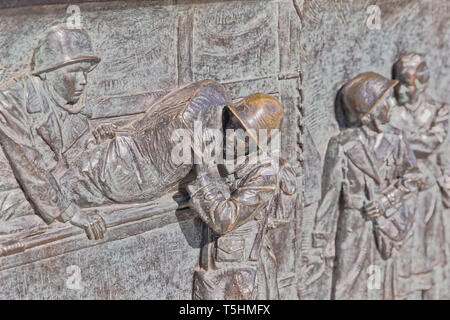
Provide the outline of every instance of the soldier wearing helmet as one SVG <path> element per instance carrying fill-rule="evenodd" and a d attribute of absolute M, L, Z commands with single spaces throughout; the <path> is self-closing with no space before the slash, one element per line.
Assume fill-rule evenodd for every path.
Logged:
<path fill-rule="evenodd" d="M 90 238 L 101 238 L 106 227 L 102 218 L 96 214 L 85 215 L 71 200 L 68 193 L 59 183 L 60 174 L 69 167 L 71 161 L 77 157 L 78 147 L 86 138 L 89 127 L 86 116 L 80 113 L 84 107 L 84 93 L 87 82 L 87 75 L 101 60 L 93 54 L 89 36 L 84 29 L 69 28 L 64 24 L 52 26 L 33 52 L 31 64 L 31 73 L 1 89 L 0 94 L 0 143 L 1 147 L 0 166 L 2 177 L 0 184 L 0 235 L 39 227 L 43 220 L 36 219 L 36 212 L 48 225 L 54 221 L 69 222 L 85 230 Z"/>
<path fill-rule="evenodd" d="M 223 166 L 214 162 L 196 165 L 197 178 L 186 187 L 191 197 L 190 204 L 204 222 L 204 235 L 205 243 L 201 252 L 201 260 L 194 277 L 194 299 L 278 299 L 276 259 L 266 233 L 269 226 L 281 221 L 279 202 L 295 201 L 296 185 L 296 174 L 286 161 L 279 160 L 273 147 L 269 155 L 267 143 L 277 139 L 284 113 L 282 106 L 278 100 L 266 94 L 253 94 L 235 105 L 224 108 L 224 129 L 227 133 L 224 140 L 224 153 L 228 155 Z"/>
<path fill-rule="evenodd" d="M 416 53 L 412 53 L 402 57 L 393 65 L 394 77 L 399 83 L 395 90 L 395 94 L 398 104 L 392 111 L 390 126 L 398 130 L 403 130 L 415 154 L 418 159 L 426 159 L 442 144 L 446 137 L 448 132 L 448 107 L 444 104 L 433 100 L 426 92 L 429 79 L 429 71 L 424 56 Z"/>
<path fill-rule="evenodd" d="M 403 204 L 409 198 L 425 187 L 422 175 L 417 167 L 415 158 L 402 135 L 388 133 L 383 130 L 390 119 L 390 109 L 393 105 L 393 89 L 398 83 L 371 72 L 367 72 L 359 75 L 347 83 L 338 94 L 338 107 L 342 108 L 347 127 L 330 140 L 324 164 L 322 187 L 322 199 L 317 213 L 313 237 L 313 244 L 316 257 L 311 257 L 311 261 L 316 261 L 310 267 L 316 270 L 315 278 L 330 282 L 332 299 L 384 299 L 395 298 L 390 279 L 396 280 L 392 269 L 386 261 L 390 259 L 394 250 L 401 250 L 401 245 L 411 228 L 413 217 Z M 372 270 L 374 265 L 379 270 Z"/>
<path fill-rule="evenodd" d="M 405 285 L 400 286 L 404 298 L 426 299 L 442 299 L 450 297 L 448 290 L 448 282 L 444 281 L 445 252 L 446 244 L 444 233 L 445 220 L 442 198 L 438 183 L 442 176 L 438 163 L 434 157 L 438 154 L 438 160 L 447 159 L 440 155 L 445 153 L 444 141 L 448 133 L 448 107 L 432 99 L 426 92 L 429 79 L 429 72 L 424 55 L 415 53 L 411 53 L 401 57 L 393 66 L 394 79 L 398 80 L 399 84 L 395 89 L 398 105 L 392 109 L 390 126 L 395 130 L 403 132 L 417 160 L 418 165 L 422 172 L 427 175 L 432 182 L 432 188 L 407 201 L 408 207 L 415 212 L 416 220 L 421 221 L 415 225 L 414 234 L 405 245 L 405 249 L 397 260 L 398 272 L 405 281 Z M 417 259 L 418 254 L 424 255 L 421 259 Z M 443 149 L 444 153 L 438 151 Z"/>

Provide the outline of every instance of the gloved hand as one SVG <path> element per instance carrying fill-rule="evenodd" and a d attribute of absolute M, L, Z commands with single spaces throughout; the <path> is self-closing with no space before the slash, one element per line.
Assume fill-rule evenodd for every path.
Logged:
<path fill-rule="evenodd" d="M 385 213 L 385 209 L 384 206 L 381 201 L 375 200 L 373 200 L 364 206 L 363 211 L 366 216 L 371 219 L 376 219 L 381 216 Z"/>
<path fill-rule="evenodd" d="M 95 139 L 95 144 L 99 144 L 104 141 L 109 139 L 113 139 L 115 137 L 117 128 L 114 124 L 109 123 L 105 123 L 100 125 L 92 131 L 92 133 Z"/>
<path fill-rule="evenodd" d="M 83 229 L 84 229 L 89 240 L 94 240 L 103 239 L 106 231 L 107 230 L 106 223 L 102 216 L 96 211 L 86 212 L 79 210 L 72 218 L 70 221 L 71 224 Z"/>

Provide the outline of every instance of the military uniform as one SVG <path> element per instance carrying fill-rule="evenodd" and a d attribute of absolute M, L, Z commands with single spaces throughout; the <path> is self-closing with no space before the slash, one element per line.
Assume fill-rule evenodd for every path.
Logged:
<path fill-rule="evenodd" d="M 171 93 L 150 107 L 146 113 L 130 124 L 122 128 L 112 139 L 108 139 L 98 144 L 89 144 L 79 161 L 62 177 L 63 185 L 70 191 L 75 202 L 80 206 L 85 207 L 115 203 L 134 203 L 150 201 L 172 190 L 177 190 L 179 182 L 185 178 L 193 168 L 194 159 L 191 155 L 193 146 L 193 139 L 196 122 L 201 124 L 204 129 L 221 129 L 222 123 L 222 107 L 230 103 L 229 99 L 222 85 L 214 81 L 208 80 L 190 84 Z M 186 144 L 186 151 L 190 156 L 174 154 L 176 145 L 182 143 Z M 186 139 L 186 133 L 189 141 L 177 140 L 183 134 Z M 177 130 L 182 130 L 179 136 Z"/>
<path fill-rule="evenodd" d="M 423 173 L 427 175 L 432 187 L 407 201 L 408 209 L 414 211 L 416 223 L 412 232 L 403 250 L 396 259 L 398 277 L 402 280 L 398 287 L 398 298 L 414 297 L 414 293 L 420 291 L 427 291 L 442 284 L 433 282 L 433 273 L 438 272 L 446 262 L 445 251 L 445 242 L 442 199 L 437 180 L 440 175 L 440 171 L 435 158 L 435 152 L 444 141 L 448 132 L 448 111 L 446 106 L 435 102 L 426 95 L 420 95 L 416 102 L 407 106 L 398 106 L 392 110 L 390 125 L 395 129 L 403 131 L 417 160 L 418 166 Z"/>
<path fill-rule="evenodd" d="M 287 205 L 286 201 L 295 201 L 296 183 L 294 170 L 284 161 L 281 167 L 273 164 L 273 160 L 265 156 L 259 155 L 258 164 L 252 165 L 243 165 L 225 179 L 218 177 L 214 178 L 208 175 L 200 176 L 187 187 L 191 197 L 191 206 L 205 223 L 205 243 L 202 249 L 200 266 L 196 271 L 194 277 L 194 299 L 278 299 L 277 267 L 276 259 L 266 234 L 270 220 L 277 220 L 286 213 L 278 212 L 281 202 Z M 278 180 L 279 175 L 285 175 L 282 179 Z M 289 199 L 280 199 L 285 196 Z"/>
<path fill-rule="evenodd" d="M 330 140 L 325 165 L 327 172 L 323 186 L 323 199 L 320 206 L 313 238 L 314 246 L 324 248 L 334 242 L 336 258 L 334 268 L 335 285 L 333 299 L 358 299 L 393 298 L 394 293 L 389 291 L 392 287 L 391 283 L 383 283 L 382 287 L 387 291 L 377 290 L 370 291 L 367 284 L 369 279 L 368 268 L 372 265 L 379 266 L 383 276 L 383 282 L 393 276 L 391 268 L 383 260 L 390 259 L 394 247 L 399 250 L 413 223 L 413 217 L 406 207 L 401 205 L 404 196 L 417 190 L 417 176 L 415 159 L 408 151 L 407 145 L 402 136 L 386 134 L 369 135 L 357 128 Z M 398 203 L 392 204 L 390 218 L 381 217 L 376 220 L 366 219 L 362 216 L 364 205 L 384 194 Z M 396 199 L 396 193 L 402 194 Z"/>
<path fill-rule="evenodd" d="M 325 257 L 331 258 L 330 264 L 332 275 L 331 299 L 394 299 L 397 278 L 390 260 L 394 251 L 399 251 L 414 222 L 414 215 L 404 206 L 404 202 L 421 188 L 425 188 L 422 175 L 418 169 L 414 155 L 411 151 L 406 140 L 402 135 L 379 132 L 364 126 L 355 128 L 347 128 L 329 142 L 325 160 L 322 187 L 322 198 L 316 217 L 316 223 L 313 234 L 313 247 L 322 249 Z M 364 73 L 349 82 L 340 93 L 347 119 L 350 124 L 357 125 L 379 105 L 386 95 L 396 83 L 374 73 Z M 378 216 L 369 216 L 366 210 L 373 203 L 377 203 L 377 209 L 383 208 Z"/>
<path fill-rule="evenodd" d="M 236 105 L 227 105 L 224 115 L 231 116 L 224 126 L 228 129 L 238 130 L 243 127 L 259 147 L 257 151 L 249 152 L 249 156 L 235 154 L 237 167 L 231 168 L 226 162 L 235 160 L 226 160 L 224 167 L 228 175 L 222 177 L 216 168 L 205 163 L 195 180 L 186 187 L 191 197 L 190 205 L 204 222 L 204 244 L 201 250 L 200 264 L 194 274 L 194 299 L 278 299 L 277 261 L 267 234 L 268 228 L 273 228 L 289 220 L 290 213 L 285 211 L 292 208 L 297 198 L 295 194 L 297 189 L 295 172 L 286 161 L 280 160 L 276 155 L 277 150 L 272 149 L 270 158 L 266 151 L 266 145 L 261 143 L 260 130 L 266 130 L 267 137 L 274 139 L 278 137 L 280 125 L 284 114 L 282 106 L 278 100 L 266 94 L 254 94 L 244 99 Z M 227 133 L 227 141 L 234 136 Z"/>
<path fill-rule="evenodd" d="M 84 106 L 82 95 L 77 103 L 69 103 L 55 91 L 56 89 L 45 80 L 52 71 L 77 63 L 85 63 L 89 68 L 86 73 L 92 70 L 101 59 L 91 54 L 92 48 L 88 34 L 83 29 L 69 28 L 64 24 L 53 26 L 39 43 L 33 53 L 31 64 L 31 73 L 10 84 L 0 91 L 0 144 L 1 148 L 0 159 L 0 167 L 2 179 L 0 186 L 0 233 L 6 234 L 38 227 L 43 224 L 32 213 L 38 214 L 48 225 L 54 221 L 67 222 L 79 211 L 66 190 L 61 185 L 60 178 L 79 155 L 88 137 L 89 125 L 86 117 L 80 113 Z M 84 75 L 83 84 L 73 77 L 67 83 L 73 84 L 73 90 L 82 88 L 87 82 Z"/>
<path fill-rule="evenodd" d="M 48 89 L 40 78 L 30 75 L 19 80 L 0 92 L 0 143 L 2 148 L 0 155 L 0 167 L 2 179 L 0 186 L 1 205 L 0 210 L 1 232 L 5 234 L 41 225 L 41 221 L 34 218 L 34 212 L 41 216 L 46 223 L 50 223 L 56 220 L 63 222 L 69 220 L 73 213 L 70 199 L 65 190 L 60 187 L 59 176 L 78 156 L 89 129 L 87 118 L 81 114 L 69 114 L 63 111 L 58 104 L 63 103 L 50 95 Z"/>

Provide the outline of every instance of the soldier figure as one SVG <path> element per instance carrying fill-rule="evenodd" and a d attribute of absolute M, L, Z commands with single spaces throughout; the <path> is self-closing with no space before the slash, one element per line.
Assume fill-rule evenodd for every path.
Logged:
<path fill-rule="evenodd" d="M 448 136 L 437 152 L 437 164 L 440 170 L 440 175 L 437 181 L 440 188 L 443 207 L 442 210 L 442 217 L 444 229 L 444 241 L 441 242 L 445 250 L 446 264 L 437 274 L 438 278 L 435 285 L 437 288 L 437 297 L 441 299 L 450 299 L 450 263 L 448 263 L 448 259 L 450 256 L 450 135 L 446 135 Z"/>
<path fill-rule="evenodd" d="M 276 259 L 266 234 L 269 225 L 281 220 L 278 209 L 280 202 L 295 201 L 296 183 L 295 173 L 288 163 L 268 156 L 261 143 L 260 138 L 253 133 L 263 130 L 268 130 L 267 137 L 272 140 L 279 130 L 284 113 L 281 104 L 273 97 L 261 94 L 256 94 L 248 97 L 236 105 L 226 107 L 224 111 L 224 128 L 234 131 L 225 140 L 225 150 L 232 150 L 235 157 L 231 162 L 237 166 L 231 166 L 225 163 L 223 177 L 217 164 L 204 163 L 196 166 L 197 178 L 187 188 L 191 198 L 191 206 L 205 223 L 205 243 L 201 251 L 200 267 L 195 271 L 194 282 L 194 299 L 278 299 Z M 246 143 L 244 129 L 259 146 L 253 153 L 248 140 Z M 234 146 L 234 139 L 246 146 L 246 153 L 240 155 Z"/>
<path fill-rule="evenodd" d="M 203 128 L 222 130 L 222 108 L 229 103 L 229 99 L 222 85 L 212 80 L 207 80 L 193 83 L 172 92 L 148 108 L 146 112 L 129 124 L 119 127 L 106 123 L 93 131 L 96 143 L 89 143 L 78 163 L 70 168 L 61 179 L 66 189 L 71 190 L 74 201 L 82 207 L 87 207 L 120 203 L 141 203 L 150 201 L 172 191 L 178 190 L 181 183 L 193 169 L 195 155 L 201 157 L 201 150 L 195 151 L 192 138 L 196 132 L 195 124 L 200 122 Z M 180 150 L 176 150 L 180 143 L 184 147 Z"/>
<path fill-rule="evenodd" d="M 67 191 L 62 188 L 59 179 L 62 173 L 69 167 L 72 160 L 78 157 L 79 147 L 85 141 L 89 127 L 87 119 L 81 112 L 84 107 L 83 95 L 87 82 L 87 75 L 101 60 L 93 54 L 89 36 L 84 29 L 70 28 L 62 24 L 52 27 L 34 51 L 31 64 L 31 74 L 20 79 L 0 91 L 0 143 L 1 147 L 0 166 L 2 180 L 0 184 L 0 233 L 5 234 L 37 227 L 42 224 L 42 220 L 36 218 L 35 212 L 48 224 L 54 221 L 67 222 L 85 229 L 88 236 L 97 238 L 102 236 L 106 228 L 102 217 L 94 213 L 83 213 L 71 200 Z"/>
<path fill-rule="evenodd" d="M 313 245 L 325 259 L 326 267 L 318 266 L 319 270 L 326 270 L 331 266 L 332 284 L 331 299 L 390 299 L 394 297 L 392 281 L 396 280 L 389 261 L 394 249 L 399 250 L 413 223 L 413 217 L 403 204 L 407 199 L 426 187 L 413 155 L 403 135 L 384 132 L 383 128 L 389 121 L 389 110 L 395 103 L 393 87 L 399 82 L 387 79 L 376 73 L 368 72 L 359 75 L 345 85 L 339 93 L 337 101 L 342 108 L 347 127 L 339 135 L 332 138 L 329 142 L 324 167 L 321 203 L 316 216 L 316 223 L 313 235 Z"/>
<path fill-rule="evenodd" d="M 448 111 L 445 105 L 435 101 L 425 93 L 429 78 L 429 73 L 423 54 L 412 53 L 401 57 L 394 65 L 394 78 L 399 81 L 399 85 L 395 88 L 396 97 L 399 105 L 392 109 L 390 125 L 396 130 L 402 131 L 407 139 L 411 148 L 415 155 L 420 170 L 428 176 L 432 185 L 430 189 L 420 193 L 407 202 L 408 209 L 414 212 L 416 222 L 412 231 L 412 235 L 404 245 L 404 249 L 396 259 L 397 269 L 400 281 L 398 287 L 398 298 L 439 299 L 442 293 L 443 275 L 443 267 L 445 263 L 445 245 L 442 199 L 437 180 L 441 175 L 439 167 L 436 162 L 436 150 L 443 144 L 448 132 Z M 433 289 L 433 277 L 436 282 Z"/>

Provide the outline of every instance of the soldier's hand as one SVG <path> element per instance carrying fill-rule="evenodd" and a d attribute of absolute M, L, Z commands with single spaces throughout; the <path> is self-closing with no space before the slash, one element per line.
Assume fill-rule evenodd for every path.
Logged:
<path fill-rule="evenodd" d="M 80 211 L 72 217 L 70 223 L 80 228 L 84 229 L 89 240 L 93 240 L 103 239 L 107 229 L 105 221 L 99 213 L 95 211 L 91 212 L 86 212 Z"/>
<path fill-rule="evenodd" d="M 96 129 L 95 128 L 92 132 L 93 135 L 95 139 L 95 144 L 99 144 L 104 141 L 109 139 L 113 139 L 116 135 L 116 132 L 117 128 L 114 124 L 108 123 L 107 123 L 99 125 Z"/>
<path fill-rule="evenodd" d="M 379 201 L 374 200 L 374 201 L 369 202 L 368 204 L 364 206 L 364 212 L 367 217 L 371 219 L 376 219 L 384 214 L 384 209 L 382 205 Z"/>
<path fill-rule="evenodd" d="M 312 248 L 305 251 L 302 256 L 302 265 L 300 275 L 302 285 L 308 286 L 319 279 L 325 271 L 326 263 L 324 257 L 323 248 Z"/>

